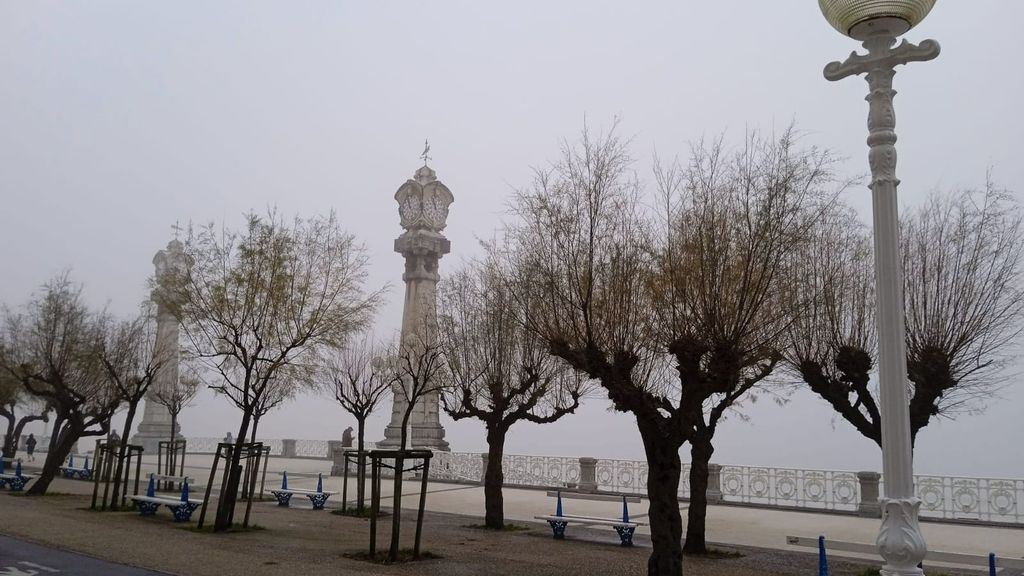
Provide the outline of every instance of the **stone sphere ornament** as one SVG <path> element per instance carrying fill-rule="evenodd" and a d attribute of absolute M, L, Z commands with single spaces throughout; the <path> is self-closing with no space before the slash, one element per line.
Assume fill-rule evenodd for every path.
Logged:
<path fill-rule="evenodd" d="M 922 21 L 934 6 L 936 0 L 819 0 L 820 9 L 828 22 L 840 33 L 862 41 L 879 29 L 883 29 L 893 36 L 902 35 Z"/>

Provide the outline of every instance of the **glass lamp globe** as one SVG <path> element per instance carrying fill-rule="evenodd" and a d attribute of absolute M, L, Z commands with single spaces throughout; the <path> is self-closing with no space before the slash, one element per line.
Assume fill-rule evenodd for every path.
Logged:
<path fill-rule="evenodd" d="M 819 6 L 827 21 L 836 29 L 843 34 L 858 40 L 864 40 L 872 34 L 882 30 L 894 36 L 901 35 L 922 21 L 935 4 L 935 0 L 819 0 Z"/>

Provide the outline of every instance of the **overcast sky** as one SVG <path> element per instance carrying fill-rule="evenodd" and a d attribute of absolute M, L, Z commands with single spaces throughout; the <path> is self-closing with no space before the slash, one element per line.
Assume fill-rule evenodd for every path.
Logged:
<path fill-rule="evenodd" d="M 432 143 L 432 166 L 455 195 L 447 230 L 453 252 L 442 261 L 442 275 L 477 250 L 475 237 L 488 236 L 498 224 L 511 190 L 529 183 L 530 169 L 555 158 L 561 139 L 574 138 L 584 123 L 606 128 L 619 116 L 623 133 L 634 137 L 637 172 L 650 183 L 651 155 L 686 155 L 689 142 L 707 135 L 738 139 L 748 127 L 770 132 L 796 120 L 806 143 L 830 147 L 847 159 L 843 169 L 849 176 L 866 173 L 866 83 L 858 77 L 831 84 L 821 77 L 825 62 L 843 58 L 858 45 L 829 28 L 812 0 L 739 1 L 435 1 L 427 2 L 28 1 L 0 0 L 0 300 L 17 306 L 51 276 L 69 267 L 92 303 L 128 315 L 145 296 L 152 256 L 172 238 L 171 224 L 218 220 L 235 226 L 244 211 L 275 205 L 286 213 L 311 214 L 336 209 L 344 226 L 365 242 L 372 256 L 371 285 L 394 284 L 377 332 L 391 331 L 400 321 L 402 258 L 391 250 L 400 230 L 394 192 L 416 170 L 425 137 Z M 896 77 L 901 204 L 913 206 L 934 188 L 978 187 L 991 167 L 998 182 L 1020 193 L 1024 188 L 1023 73 L 1015 59 L 1024 4 L 1014 0 L 943 0 L 909 39 L 936 38 L 944 49 L 938 60 L 901 67 Z M 783 407 L 764 401 L 749 409 L 750 422 L 733 420 L 720 427 L 715 460 L 722 463 L 881 470 L 875 446 L 833 418 L 827 404 L 803 392 Z M 1024 388 L 1017 377 L 985 414 L 930 426 L 918 438 L 917 471 L 946 474 L 1024 476 Z M 544 428 L 526 423 L 510 435 L 507 452 L 642 458 L 633 418 L 608 411 L 607 400 L 592 400 L 576 415 Z M 352 420 L 329 402 L 306 396 L 267 416 L 260 429 L 269 437 L 336 438 Z M 181 417 L 185 435 L 218 436 L 237 428 L 237 410 L 206 393 Z M 448 422 L 448 438 L 457 451 L 479 451 L 485 446 L 481 425 Z M 869 191 L 859 187 L 846 198 L 869 218 Z M 386 408 L 370 429 L 371 440 L 382 436 Z"/>

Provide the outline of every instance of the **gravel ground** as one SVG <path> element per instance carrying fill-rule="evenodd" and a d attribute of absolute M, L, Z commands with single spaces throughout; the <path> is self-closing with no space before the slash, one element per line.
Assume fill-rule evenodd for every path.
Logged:
<path fill-rule="evenodd" d="M 425 518 L 423 549 L 442 558 L 391 566 L 377 565 L 343 557 L 368 549 L 368 521 L 298 507 L 286 509 L 269 502 L 253 504 L 252 522 L 266 529 L 217 535 L 198 533 L 171 521 L 170 514 L 162 509 L 156 517 L 144 518 L 133 512 L 95 512 L 88 509 L 89 497 L 69 494 L 32 498 L 4 493 L 0 495 L 0 533 L 49 546 L 79 552 L 107 560 L 164 572 L 192 576 L 254 576 L 298 573 L 305 576 L 375 574 L 459 576 L 466 575 L 514 575 L 561 576 L 579 574 L 645 575 L 650 541 L 639 536 L 633 549 L 618 547 L 618 538 L 612 530 L 587 530 L 571 527 L 566 541 L 554 541 L 545 525 L 535 524 L 528 531 L 498 533 L 466 527 L 480 522 L 479 518 L 429 512 Z M 737 558 L 715 559 L 686 557 L 683 571 L 689 576 L 788 576 L 817 574 L 817 560 L 814 554 L 752 548 L 731 547 L 744 556 Z M 829 565 L 834 576 L 858 575 L 866 566 L 832 560 Z M 403 547 L 411 547 L 414 528 L 412 512 L 403 513 Z M 390 539 L 390 518 L 385 518 L 379 527 L 378 547 L 386 547 Z"/>

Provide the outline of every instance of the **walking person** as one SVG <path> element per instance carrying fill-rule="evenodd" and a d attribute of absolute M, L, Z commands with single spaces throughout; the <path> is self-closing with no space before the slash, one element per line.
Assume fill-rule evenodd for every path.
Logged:
<path fill-rule="evenodd" d="M 33 462 L 35 461 L 34 452 L 37 442 L 34 436 L 31 432 L 26 440 L 26 449 L 28 460 Z"/>

